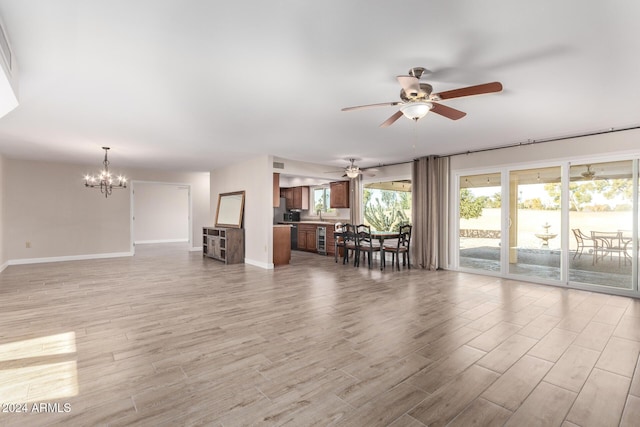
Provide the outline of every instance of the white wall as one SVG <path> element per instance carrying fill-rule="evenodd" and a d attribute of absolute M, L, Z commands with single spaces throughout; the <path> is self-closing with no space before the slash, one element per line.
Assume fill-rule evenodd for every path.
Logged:
<path fill-rule="evenodd" d="M 129 252 L 129 197 L 128 190 L 120 190 L 107 199 L 97 191 L 86 189 L 83 185 L 82 175 L 90 171 L 87 166 L 6 159 L 5 237 L 7 256 L 9 260 L 119 253 L 123 254 Z"/>
<path fill-rule="evenodd" d="M 189 185 L 162 183 L 132 182 L 134 219 L 133 231 L 135 243 L 185 242 L 189 241 Z"/>
<path fill-rule="evenodd" d="M 210 195 L 212 216 L 215 215 L 219 194 L 238 191 L 245 191 L 244 225 L 245 235 L 245 263 L 267 268 L 273 268 L 272 255 L 273 182 L 272 171 L 273 157 L 264 155 L 257 157 L 219 169 L 210 171 Z M 208 225 L 213 226 L 216 220 L 212 217 Z"/>
<path fill-rule="evenodd" d="M 61 259 L 131 255 L 130 220 L 131 216 L 130 189 L 115 190 L 112 196 L 105 198 L 98 190 L 84 188 L 83 176 L 98 169 L 99 165 L 81 165 L 30 161 L 5 158 L 4 162 L 3 235 L 4 257 L 9 263 L 31 262 Z M 190 183 L 192 187 L 194 229 L 192 239 L 194 245 L 201 246 L 201 229 L 199 225 L 208 220 L 209 214 L 209 186 L 208 173 L 181 173 L 142 169 L 134 170 L 119 170 L 115 164 L 114 172 L 122 172 L 131 180 Z M 31 247 L 25 247 L 28 241 Z"/>

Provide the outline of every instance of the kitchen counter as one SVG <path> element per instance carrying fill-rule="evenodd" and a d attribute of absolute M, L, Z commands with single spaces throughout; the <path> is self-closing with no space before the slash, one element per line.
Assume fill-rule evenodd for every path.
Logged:
<path fill-rule="evenodd" d="M 325 255 L 334 255 L 334 249 L 335 238 L 334 234 L 335 224 L 346 220 L 337 219 L 330 221 L 309 220 L 297 221 L 279 221 L 278 224 L 284 226 L 292 226 L 292 236 L 296 237 L 295 246 L 292 242 L 292 249 L 318 253 Z M 321 240 L 325 243 L 318 247 L 320 241 L 317 232 L 317 228 L 325 228 L 324 238 Z"/>
<path fill-rule="evenodd" d="M 281 221 L 277 223 L 280 224 L 290 224 L 294 225 L 301 224 L 322 225 L 327 226 L 331 226 L 333 227 L 336 223 L 340 222 L 344 224 L 346 222 L 341 220 L 331 221 L 308 220 L 305 220 L 301 221 Z"/>

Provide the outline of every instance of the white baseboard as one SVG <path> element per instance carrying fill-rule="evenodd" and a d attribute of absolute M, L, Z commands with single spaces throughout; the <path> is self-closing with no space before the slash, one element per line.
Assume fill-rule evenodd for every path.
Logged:
<path fill-rule="evenodd" d="M 265 269 L 274 269 L 274 264 L 272 263 L 265 263 L 245 258 L 244 260 L 245 264 L 247 264 L 259 267 Z"/>
<path fill-rule="evenodd" d="M 82 255 L 66 256 L 56 257 L 34 258 L 10 260 L 6 263 L 9 265 L 16 265 L 31 264 L 55 262 L 73 261 L 82 260 L 123 257 L 133 256 L 134 252 L 120 252 L 118 253 L 108 253 L 92 254 Z"/>
<path fill-rule="evenodd" d="M 182 243 L 189 242 L 189 240 L 187 239 L 164 239 L 162 240 L 146 240 L 136 241 L 133 243 L 138 244 L 149 244 L 168 243 Z"/>
<path fill-rule="evenodd" d="M 202 246 L 198 247 L 192 247 L 188 250 L 193 252 L 198 251 L 202 251 L 203 249 L 203 247 Z"/>
<path fill-rule="evenodd" d="M 8 264 L 6 261 L 4 264 L 0 265 L 0 273 L 5 270 L 8 266 Z"/>

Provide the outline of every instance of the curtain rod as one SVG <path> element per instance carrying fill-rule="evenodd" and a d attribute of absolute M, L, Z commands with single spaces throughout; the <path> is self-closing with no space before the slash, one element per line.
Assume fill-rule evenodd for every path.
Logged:
<path fill-rule="evenodd" d="M 579 138 L 604 134 L 640 129 L 640 125 L 631 126 L 622 128 L 612 128 L 604 130 L 559 137 L 552 137 L 543 139 L 529 140 L 525 142 L 515 143 L 481 149 L 453 153 L 440 155 L 435 155 L 435 157 L 451 157 L 461 155 L 465 155 L 508 148 L 518 147 L 565 140 L 575 138 Z M 418 158 L 414 158 L 413 160 L 386 164 L 380 164 L 376 166 L 366 167 L 362 169 L 368 169 L 377 167 L 390 166 L 412 163 L 418 160 Z"/>
<path fill-rule="evenodd" d="M 576 138 L 580 138 L 604 134 L 640 129 L 640 125 L 633 126 L 622 128 L 612 128 L 604 130 L 558 137 L 553 137 L 535 140 L 529 140 L 525 142 L 515 143 L 499 146 L 467 151 L 442 155 L 438 155 L 435 157 L 451 157 L 461 155 L 465 155 L 508 148 L 546 143 L 559 141 Z"/>

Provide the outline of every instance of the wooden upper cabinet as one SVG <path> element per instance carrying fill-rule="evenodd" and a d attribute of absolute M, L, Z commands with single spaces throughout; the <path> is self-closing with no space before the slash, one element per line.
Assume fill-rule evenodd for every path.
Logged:
<path fill-rule="evenodd" d="M 285 188 L 284 190 L 283 188 L 284 195 L 282 196 L 286 198 L 286 209 L 292 209 L 293 207 L 293 188 Z"/>
<path fill-rule="evenodd" d="M 309 186 L 302 186 L 300 187 L 293 187 L 293 205 L 292 209 L 296 209 L 307 210 L 309 209 Z"/>
<path fill-rule="evenodd" d="M 273 207 L 280 207 L 280 196 L 279 177 L 280 173 L 273 173 Z"/>
<path fill-rule="evenodd" d="M 330 208 L 349 208 L 349 181 L 340 181 L 336 182 L 330 182 Z"/>
<path fill-rule="evenodd" d="M 286 198 L 286 209 L 309 209 L 309 186 L 300 186 L 298 187 L 284 188 L 280 189 L 280 197 Z"/>

